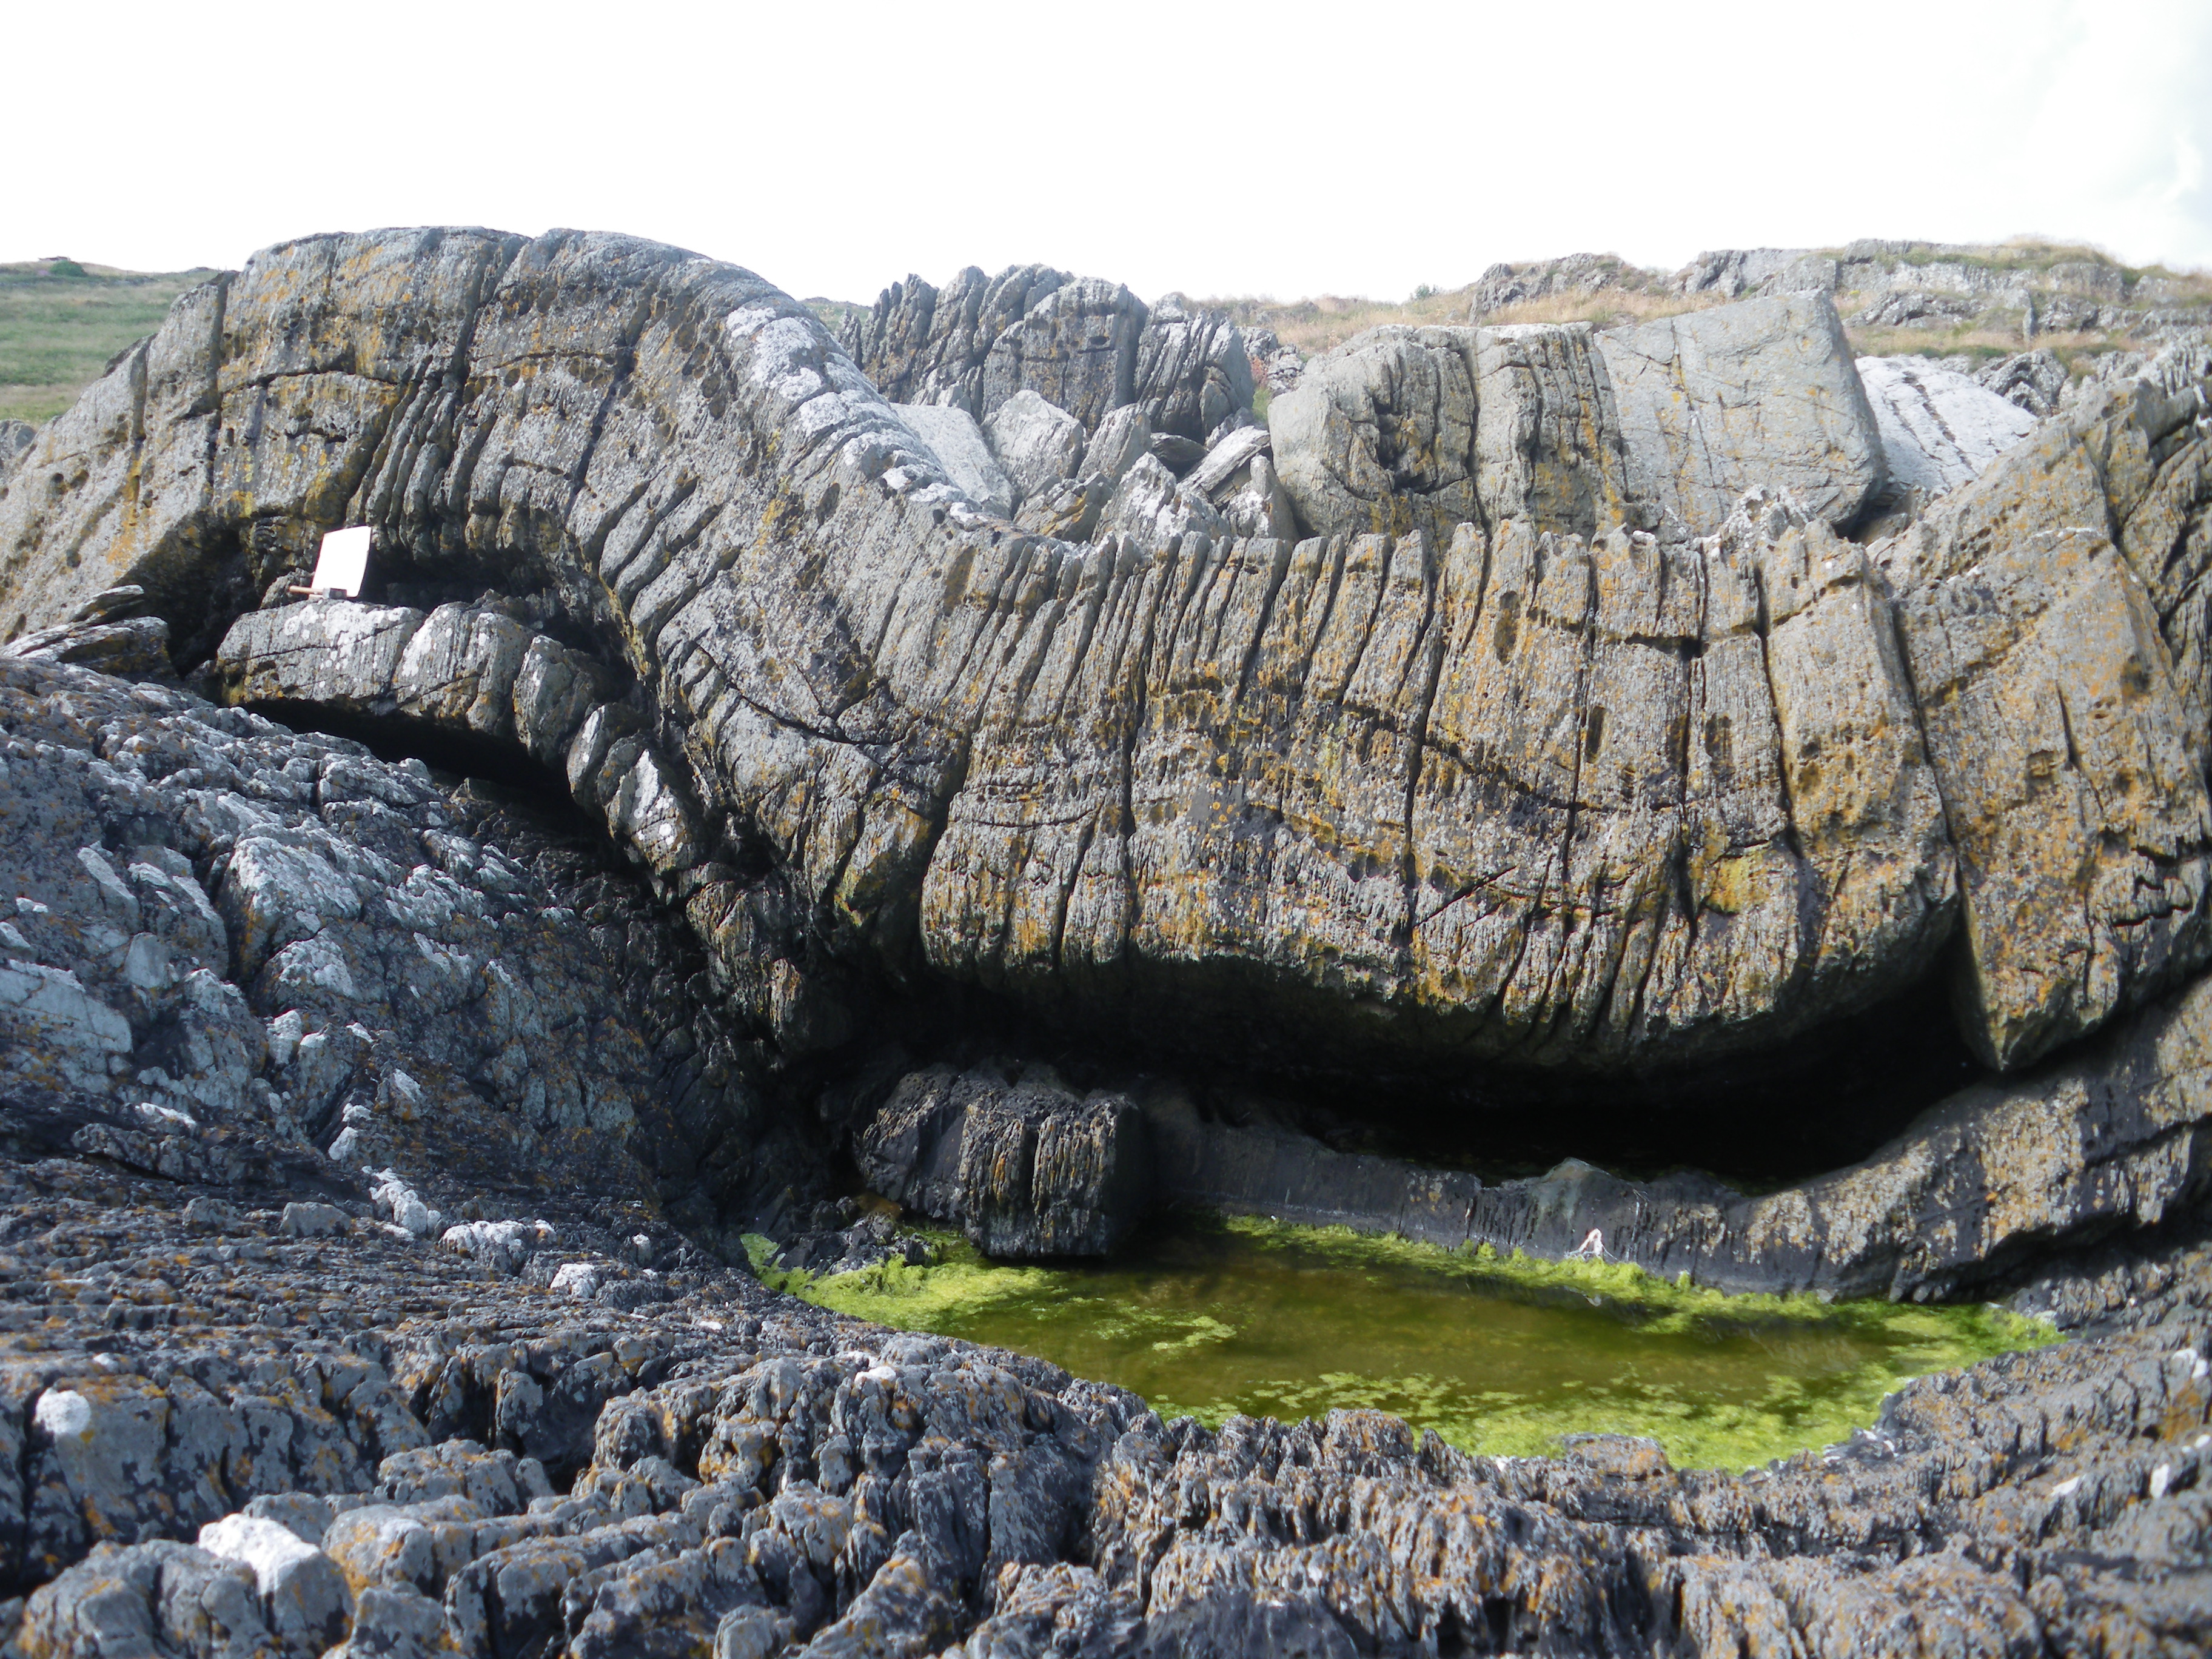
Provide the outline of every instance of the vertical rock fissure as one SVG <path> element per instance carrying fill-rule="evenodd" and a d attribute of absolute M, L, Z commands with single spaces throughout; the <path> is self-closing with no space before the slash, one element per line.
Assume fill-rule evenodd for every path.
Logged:
<path fill-rule="evenodd" d="M 1449 552 L 1440 560 L 1430 556 L 1426 537 L 1423 537 L 1425 605 L 1419 638 L 1425 653 L 1419 691 L 1407 737 L 1408 750 L 1403 794 L 1404 845 L 1401 857 L 1403 921 L 1399 949 L 1401 988 L 1409 992 L 1415 975 L 1413 944 L 1418 908 L 1418 862 L 1416 855 L 1415 813 L 1419 785 L 1425 759 L 1428 725 L 1448 642 L 1441 636 L 1448 623 L 1449 607 L 1443 604 L 1444 572 L 1449 568 Z M 1474 625 L 1479 626 L 1481 586 L 1478 582 Z M 1483 563 L 1486 573 L 1488 541 L 1485 537 Z"/>

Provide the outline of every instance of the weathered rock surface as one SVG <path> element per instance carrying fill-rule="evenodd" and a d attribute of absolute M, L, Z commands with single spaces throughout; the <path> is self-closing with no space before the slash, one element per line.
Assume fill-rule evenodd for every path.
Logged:
<path fill-rule="evenodd" d="M 981 371 L 979 417 L 988 420 L 1005 402 L 1024 389 L 1035 390 L 1048 402 L 1073 416 L 1087 432 L 1094 431 L 1109 411 L 1134 401 L 1138 344 L 1147 318 L 1146 307 L 1125 287 L 1097 278 L 1077 277 L 1066 281 L 1033 302 L 991 343 Z"/>
<path fill-rule="evenodd" d="M 1823 294 L 1789 294 L 1603 331 L 1596 337 L 1611 381 L 1635 491 L 1696 530 L 1710 528 L 1725 517 L 1744 489 L 1755 484 L 1790 492 L 1814 515 L 1841 526 L 1855 520 L 1884 481 L 1881 437 L 1832 302 Z"/>
<path fill-rule="evenodd" d="M 987 431 L 991 449 L 1012 482 L 1018 502 L 1024 503 L 1075 474 L 1089 441 L 1079 421 L 1026 387 L 1000 404 L 990 417 Z"/>
<path fill-rule="evenodd" d="M 930 450 L 950 481 L 984 510 L 1002 518 L 1012 518 L 1016 504 L 1026 492 L 1024 485 L 1010 477 L 974 417 L 959 405 L 914 404 L 896 406 L 898 415 Z"/>
<path fill-rule="evenodd" d="M 1973 377 L 1978 384 L 2039 418 L 2057 412 L 2069 378 L 2063 364 L 2049 352 L 2036 350 L 2014 355 L 1984 366 Z"/>
<path fill-rule="evenodd" d="M 1133 546 L 1158 547 L 1176 545 L 1188 533 L 1225 541 L 1231 534 L 1229 522 L 1200 490 L 1179 481 L 1156 459 L 1149 454 L 1139 457 L 1115 486 L 1097 519 L 1098 532 L 1127 538 Z"/>
<path fill-rule="evenodd" d="M 1856 366 L 1880 429 L 1885 470 L 1891 487 L 1920 491 L 1929 499 L 1978 476 L 1995 459 L 2034 430 L 2038 416 L 1972 380 L 1912 357 L 1858 358 Z"/>
<path fill-rule="evenodd" d="M 1153 431 L 1174 434 L 1203 443 L 1235 416 L 1251 409 L 1255 386 L 1242 330 L 1224 313 L 1192 309 L 1180 295 L 1170 295 L 1152 306 L 1139 343 L 1133 386 L 1135 398 Z"/>
<path fill-rule="evenodd" d="M 1177 1090 L 1164 1089 L 1142 1102 L 1156 1200 L 1414 1238 L 1450 1248 L 1484 1244 L 1556 1259 L 1589 1248 L 1668 1279 L 1681 1274 L 1722 1289 L 1927 1300 L 1988 1291 L 2050 1250 L 2204 1212 L 2212 1188 L 2212 980 L 2117 1024 L 2075 1056 L 2006 1081 L 1976 1084 L 1931 1108 L 1889 1143 L 1851 1166 L 1752 1197 L 1694 1171 L 1643 1182 L 1570 1159 L 1543 1176 L 1497 1182 L 1384 1156 L 1336 1151 L 1283 1123 L 1236 1124 L 1201 1115 Z"/>
<path fill-rule="evenodd" d="M 1968 1039 L 1997 1066 L 2021 1065 L 2192 971 L 2206 959 L 2212 820 L 2203 771 L 2212 684 L 2199 578 L 2212 562 L 2203 388 L 2170 397 L 2145 383 L 2120 398 L 2103 398 L 2045 427 L 1873 556 L 1895 599 L 1898 629 L 1958 862 L 1967 951 L 1960 959 L 1960 998 Z"/>
<path fill-rule="evenodd" d="M 1311 1422 L 1163 1423 L 1133 1396 L 1012 1355 L 860 1326 L 715 1270 L 672 1269 L 650 1317 L 596 1304 L 372 1226 L 337 1243 L 283 1238 L 267 1208 L 216 1214 L 192 1190 L 66 1158 L 0 1164 L 9 1206 L 0 1380 L 13 1446 L 0 1498 L 4 1650 L 15 1655 L 316 1653 L 335 1634 L 347 1654 L 940 1653 L 991 1655 L 1414 1651 L 1734 1654 L 1770 1639 L 1810 1655 L 2187 1650 L 2212 1613 L 2201 1538 L 2212 1443 L 2212 1258 L 2202 1246 L 2057 1276 L 2036 1292 L 2089 1326 L 2075 1341 L 1908 1384 L 1852 1443 L 1744 1474 L 1672 1468 L 1651 1442 L 1582 1437 L 1558 1459 L 1471 1458 L 1376 1412 L 1336 1412 Z"/>
<path fill-rule="evenodd" d="M 1120 1095 L 1076 1096 L 1048 1079 L 1008 1079 L 988 1071 L 957 1073 L 943 1066 L 903 1078 L 855 1138 L 854 1159 L 871 1189 L 910 1209 L 957 1224 L 988 1255 L 1004 1257 L 1093 1255 L 1109 1254 L 1150 1205 L 1154 1192 L 1142 1121 L 1132 1102 Z"/>
<path fill-rule="evenodd" d="M 1656 525 L 1600 338 L 1579 329 L 1433 331 L 1397 340 L 1351 404 L 1409 478 L 1428 434 L 1466 428 L 1463 465 L 1421 496 L 1432 526 L 1298 541 L 1152 523 L 1076 546 L 991 517 L 804 311 L 746 273 L 624 239 L 437 232 L 312 239 L 196 293 L 0 480 L 0 836 L 14 908 L 0 920 L 0 1590 L 9 1653 L 1036 1653 L 2186 1650 L 2212 1617 L 2204 1547 L 2212 1277 L 2205 1227 L 2207 618 L 2207 401 L 2185 352 L 2081 399 L 1893 542 L 1866 550 L 1786 492 L 1737 494 L 1709 537 Z M 2083 1339 L 1906 1388 L 1855 1443 L 1747 1476 L 1669 1470 L 1654 1447 L 1598 1437 L 1553 1460 L 1468 1459 L 1372 1413 L 1205 1431 L 1031 1360 L 868 1328 L 782 1299 L 727 1266 L 740 1218 L 764 1218 L 796 1266 L 891 1260 L 909 1246 L 824 1196 L 850 1034 L 894 1006 L 1298 1066 L 1571 1066 L 1618 1076 L 1778 1046 L 1946 964 L 1984 1059 L 2018 1074 L 1953 1097 L 1863 1164 L 1751 1198 L 1691 1176 L 1638 1186 L 1581 1165 L 1518 1186 L 1355 1158 L 1312 1181 L 1321 1200 L 1548 1250 L 1582 1242 L 1717 1281 L 1950 1295 L 2022 1281 Z M 1051 1079 L 905 1064 L 856 1148 L 871 1176 L 1006 1254 L 1107 1249 L 1192 1127 Z M 1095 429 L 1076 472 L 1245 524 L 1280 452 L 1232 416 L 1169 470 L 1133 390 L 1144 316 L 1111 285 L 977 276 L 945 319 L 912 295 L 865 322 L 908 398 L 988 417 L 1030 390 Z M 375 524 L 384 591 L 366 605 L 281 603 L 324 528 Z M 167 676 L 185 683 L 512 776 L 508 791 L 206 702 Z M 1198 1136 L 1219 1187 L 1311 1172 L 1310 1153 Z M 1439 393 L 1385 434 L 1382 398 L 1460 366 L 1464 408 Z M 2109 1226 L 2109 1258 L 2051 1258 Z"/>
<path fill-rule="evenodd" d="M 34 443 L 37 428 L 33 423 L 19 420 L 0 420 L 0 480 L 4 480 L 16 469 Z"/>
<path fill-rule="evenodd" d="M 1656 286 L 1656 273 L 1643 271 L 1614 255 L 1580 253 L 1557 259 L 1514 264 L 1501 262 L 1486 270 L 1471 292 L 1468 321 L 1479 323 L 1507 307 L 1559 295 L 1585 296 L 1609 289 L 1634 293 Z"/>
<path fill-rule="evenodd" d="M 1381 540 L 1238 541 L 1210 529 L 1153 545 L 1109 530 L 1088 547 L 1025 536 L 972 509 L 809 313 L 746 273 L 624 239 L 426 232 L 289 244 L 179 307 L 163 331 L 41 434 L 33 472 L 85 481 L 0 498 L 6 629 L 66 618 L 95 592 L 135 580 L 189 666 L 337 520 L 377 524 L 386 580 L 435 603 L 474 601 L 487 572 L 551 608 L 543 625 L 635 684 L 571 739 L 569 765 L 608 785 L 636 775 L 635 809 L 672 831 L 659 873 L 728 975 L 763 957 L 788 964 L 746 994 L 796 1033 L 841 974 L 896 987 L 951 981 L 1170 1047 L 1234 1035 L 1257 1057 L 1419 1054 L 1446 1069 L 1480 1059 L 1613 1068 L 1757 1048 L 1875 1000 L 1923 971 L 1951 938 L 1961 856 L 2132 940 L 2083 998 L 2058 926 L 1970 930 L 1976 971 L 2026 1011 L 1990 1054 L 2020 1066 L 2199 961 L 2186 823 L 2191 781 L 2159 760 L 2140 802 L 2100 803 L 2099 823 L 2179 861 L 2108 846 L 2089 867 L 2056 832 L 1996 851 L 2010 758 L 1984 775 L 1973 725 L 1946 725 L 1931 762 L 1918 724 L 1945 676 L 1896 665 L 1891 606 L 1919 649 L 1929 560 L 1863 557 L 1771 500 L 1715 542 L 1650 544 L 1607 522 L 1637 471 L 1591 409 L 1606 343 L 1576 328 L 1377 336 L 1365 419 L 1416 489 L 1346 500 L 1468 528 Z M 2098 501 L 2059 498 L 2002 465 L 1964 491 L 2026 568 L 2039 526 L 2138 514 L 2177 550 L 2142 581 L 2154 627 L 2063 635 L 2133 702 L 2124 725 L 2202 763 L 2174 710 L 2202 708 L 2203 621 L 2186 573 L 2201 535 L 2202 432 L 2127 393 L 2080 431 L 2159 430 L 2156 491 L 2097 473 Z M 1038 351 L 1098 333 L 1097 370 L 1128 309 L 1087 288 L 1036 314 Z M 1786 338 L 1720 310 L 1670 325 L 1726 322 L 1722 346 L 1670 349 L 1677 368 L 1747 341 L 1821 365 L 1822 313 Z M 1331 398 L 1320 367 L 1271 408 L 1274 462 L 1297 499 L 1284 405 Z M 1991 592 L 1998 634 L 2039 629 L 2044 601 L 2018 585 Z M 2158 868 L 2149 900 L 2120 893 L 2136 866 Z M 1476 435 L 1497 418 L 1512 442 L 1491 454 Z M 1404 391 L 1410 426 L 1376 416 Z M 2160 703 L 2160 652 L 2182 702 Z"/>
<path fill-rule="evenodd" d="M 0 932 L 0 1107 L 18 1154 L 72 1149 L 140 1170 L 215 1184 L 260 1177 L 339 1194 L 356 1191 L 365 1166 L 442 1182 L 656 1208 L 663 1200 L 711 1233 L 718 1200 L 743 1212 L 806 1171 L 805 1152 L 764 1132 L 760 1041 L 712 994 L 700 947 L 577 827 L 563 830 L 472 789 L 449 798 L 421 764 L 388 765 L 349 740 L 300 733 L 161 686 L 125 684 L 84 671 L 0 658 L 0 824 L 6 836 L 9 911 Z"/>
<path fill-rule="evenodd" d="M 979 420 L 986 416 L 981 385 L 984 363 L 995 340 L 1038 302 L 1070 279 L 1067 274 L 1040 265 L 1013 266 L 990 278 L 976 267 L 965 268 L 941 291 L 915 275 L 886 290 L 866 317 L 851 316 L 839 343 L 884 395 L 897 403 L 957 405 Z"/>
<path fill-rule="evenodd" d="M 1297 390 L 1277 396 L 1269 405 L 1268 423 L 1283 484 L 1304 525 L 1322 535 L 1422 532 L 1434 546 L 1447 541 L 1455 526 L 1477 520 L 1474 460 L 1474 375 L 1464 331 L 1394 326 L 1373 331 L 1309 364 Z"/>
<path fill-rule="evenodd" d="M 1269 405 L 1274 464 L 1302 522 L 1322 533 L 1403 533 L 1418 528 L 1440 545 L 1467 521 L 1494 529 L 1510 518 L 1589 538 L 1623 524 L 1648 528 L 1650 517 L 1632 499 L 1626 451 L 1606 369 L 1586 325 L 1473 329 L 1376 329 L 1311 364 L 1298 389 Z"/>

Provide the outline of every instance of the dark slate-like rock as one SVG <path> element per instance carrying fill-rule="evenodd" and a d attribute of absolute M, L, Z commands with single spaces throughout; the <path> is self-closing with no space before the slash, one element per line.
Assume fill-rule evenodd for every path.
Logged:
<path fill-rule="evenodd" d="M 855 1137 L 854 1158 L 872 1190 L 924 1214 L 957 1224 L 987 1255 L 1012 1257 L 1105 1255 L 1119 1243 L 1151 1201 L 1152 1188 L 1143 1120 L 1128 1097 L 1109 1093 L 1080 1097 L 1046 1079 L 1011 1082 L 988 1070 L 962 1073 L 941 1067 L 908 1075 Z"/>

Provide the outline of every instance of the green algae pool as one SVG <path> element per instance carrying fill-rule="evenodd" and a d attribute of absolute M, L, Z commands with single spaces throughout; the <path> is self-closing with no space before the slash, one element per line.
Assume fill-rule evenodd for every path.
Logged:
<path fill-rule="evenodd" d="M 926 1268 L 896 1265 L 830 1277 L 763 1275 L 818 1304 L 878 1322 L 1012 1349 L 1137 1391 L 1166 1419 L 1188 1413 L 1213 1426 L 1237 1412 L 1294 1420 L 1352 1405 L 1386 1409 L 1472 1453 L 1525 1455 L 1556 1452 L 1562 1434 L 1605 1431 L 1656 1437 L 1677 1467 L 1742 1468 L 1844 1439 L 1877 1418 L 1882 1397 L 1909 1379 L 2056 1340 L 2050 1327 L 1990 1306 L 1936 1307 L 1721 1293 L 1666 1283 L 1627 1265 L 1507 1258 L 1247 1218 L 1182 1217 L 1159 1226 L 1137 1249 L 1102 1265 L 1006 1266 L 987 1261 L 953 1235 L 934 1235 L 942 1259 Z"/>

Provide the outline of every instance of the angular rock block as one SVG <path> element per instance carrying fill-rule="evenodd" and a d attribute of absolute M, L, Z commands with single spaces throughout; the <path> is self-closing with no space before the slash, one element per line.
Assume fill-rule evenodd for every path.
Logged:
<path fill-rule="evenodd" d="M 855 1139 L 854 1157 L 872 1190 L 928 1216 L 957 1224 L 986 1255 L 1007 1257 L 1109 1255 L 1149 1205 L 1150 1193 L 1142 1120 L 1125 1096 L 1097 1094 L 1081 1098 L 1048 1082 L 1010 1083 L 989 1072 L 957 1073 L 942 1067 L 907 1076 Z"/>
<path fill-rule="evenodd" d="M 1772 295 L 1599 333 L 1595 337 L 1610 379 L 1635 492 L 1697 532 L 1717 526 L 1745 489 L 1758 484 L 1788 492 L 1812 515 L 1841 527 L 1856 520 L 1885 481 L 1881 435 L 1832 301 L 1822 292 Z"/>

